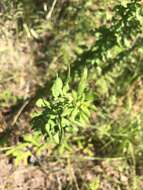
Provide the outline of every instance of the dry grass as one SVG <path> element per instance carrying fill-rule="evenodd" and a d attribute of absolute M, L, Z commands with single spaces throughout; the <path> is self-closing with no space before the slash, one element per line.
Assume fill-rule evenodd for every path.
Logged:
<path fill-rule="evenodd" d="M 25 97 L 29 96 L 31 90 L 35 84 L 38 79 L 37 70 L 36 66 L 34 64 L 32 51 L 29 43 L 27 39 L 21 39 L 23 40 L 16 38 L 17 37 L 12 34 L 12 31 L 9 32 L 9 27 L 10 27 L 12 23 L 10 22 L 6 23 L 6 25 L 2 27 L 0 32 L 2 35 L 0 39 L 0 92 L 1 92 L 7 89 L 11 91 L 12 92 L 14 96 Z"/>

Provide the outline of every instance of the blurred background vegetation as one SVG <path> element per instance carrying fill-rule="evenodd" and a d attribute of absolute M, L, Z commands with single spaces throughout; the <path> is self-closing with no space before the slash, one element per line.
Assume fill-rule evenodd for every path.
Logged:
<path fill-rule="evenodd" d="M 0 5 L 0 101 L 0 138 L 1 150 L 12 159 L 12 165 L 21 163 L 39 166 L 46 172 L 51 170 L 44 168 L 54 163 L 55 170 L 57 166 L 67 172 L 57 174 L 64 179 L 53 183 L 58 183 L 58 188 L 62 190 L 75 189 L 85 189 L 89 190 L 108 189 L 139 190 L 143 189 L 143 126 L 142 122 L 143 118 L 143 81 L 142 77 L 143 71 L 143 18 L 142 1 L 134 0 L 43 0 L 1 0 Z M 54 184 L 52 188 L 55 189 Z"/>

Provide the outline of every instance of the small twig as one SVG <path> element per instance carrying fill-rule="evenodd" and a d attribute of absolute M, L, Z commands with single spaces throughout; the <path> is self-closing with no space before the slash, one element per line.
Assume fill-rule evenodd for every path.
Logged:
<path fill-rule="evenodd" d="M 74 182 L 77 190 L 80 190 L 79 187 L 75 173 L 73 168 L 72 166 L 71 170 Z"/>
<path fill-rule="evenodd" d="M 27 99 L 19 110 L 17 114 L 16 115 L 13 120 L 12 125 L 13 127 L 15 125 L 18 119 L 25 108 L 28 104 L 30 100 L 28 99 Z"/>
<path fill-rule="evenodd" d="M 74 181 L 76 189 L 79 190 L 79 186 L 75 175 L 74 170 L 72 165 L 71 160 L 70 158 L 67 158 L 68 167 L 69 173 L 71 176 L 71 180 Z"/>
<path fill-rule="evenodd" d="M 57 2 L 57 0 L 54 0 L 51 8 L 46 17 L 46 18 L 48 21 L 51 17 L 54 9 Z"/>
<path fill-rule="evenodd" d="M 2 147 L 0 148 L 0 152 L 2 152 L 12 149 L 14 147 L 10 146 L 12 147 Z"/>
<path fill-rule="evenodd" d="M 62 190 L 62 184 L 60 179 L 58 175 L 56 175 L 58 184 L 58 190 Z"/>
<path fill-rule="evenodd" d="M 76 156 L 64 156 L 60 157 L 60 156 L 56 159 L 71 159 L 73 161 L 83 161 L 88 160 L 86 161 L 90 160 L 88 161 L 101 160 L 110 160 L 108 161 L 112 160 L 110 161 L 117 160 L 124 160 L 127 158 L 123 157 L 103 157 L 105 158 L 101 157 L 96 157 L 84 156 L 80 156 L 74 155 Z M 51 155 L 51 158 L 56 158 L 54 156 L 52 157 Z"/>
<path fill-rule="evenodd" d="M 0 84 L 3 84 L 12 80 L 16 78 L 18 76 L 12 76 L 5 79 L 2 79 L 0 82 Z"/>

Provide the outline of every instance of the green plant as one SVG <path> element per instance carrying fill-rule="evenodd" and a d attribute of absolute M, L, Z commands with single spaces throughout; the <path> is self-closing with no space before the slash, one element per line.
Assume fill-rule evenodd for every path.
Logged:
<path fill-rule="evenodd" d="M 8 89 L 4 91 L 2 91 L 4 92 L 0 94 L 0 101 L 1 107 L 7 107 L 11 104 L 13 104 L 17 101 L 18 97 L 14 96 L 10 90 Z"/>
<path fill-rule="evenodd" d="M 65 84 L 63 82 L 61 78 L 57 77 L 53 85 L 51 90 L 52 94 L 48 100 L 41 98 L 37 101 L 36 105 L 42 110 L 37 112 L 33 113 L 32 126 L 33 130 L 35 131 L 33 135 L 24 136 L 24 143 L 19 144 L 8 151 L 7 154 L 11 154 L 16 157 L 18 161 L 24 157 L 20 153 L 29 146 L 33 146 L 37 149 L 41 151 L 45 145 L 47 145 L 46 141 L 52 143 L 60 145 L 64 142 L 63 140 L 64 136 L 68 135 L 72 136 L 77 134 L 82 128 L 89 127 L 90 123 L 90 117 L 91 111 L 95 111 L 95 107 L 93 104 L 92 106 L 93 98 L 87 91 L 88 87 L 87 82 L 87 78 L 88 72 L 86 67 L 82 74 L 80 81 L 75 90 L 71 90 L 69 84 L 69 77 Z M 41 145 L 40 141 L 43 137 L 45 141 L 45 144 Z M 24 158 L 30 156 L 30 150 L 25 154 Z"/>
<path fill-rule="evenodd" d="M 73 2 L 65 8 L 63 13 L 69 15 L 68 19 L 64 20 L 55 27 L 56 24 L 62 17 L 55 19 L 53 23 L 50 22 L 50 31 L 54 30 L 55 41 L 52 41 L 53 50 L 46 46 L 43 53 L 47 54 L 48 50 L 53 58 L 58 51 L 59 55 L 55 57 L 58 62 L 58 66 L 53 60 L 52 64 L 61 71 L 59 75 L 54 81 L 53 85 L 46 97 L 39 98 L 35 106 L 36 111 L 32 115 L 32 120 L 31 124 L 32 130 L 32 134 L 27 134 L 23 136 L 23 140 L 15 146 L 8 148 L 7 154 L 16 157 L 16 164 L 21 160 L 27 161 L 29 156 L 33 156 L 37 159 L 45 150 L 47 156 L 55 155 L 59 158 L 64 153 L 71 152 L 77 156 L 77 152 L 84 158 L 85 155 L 94 160 L 103 159 L 100 157 L 109 157 L 127 159 L 133 171 L 133 179 L 136 179 L 136 167 L 139 162 L 142 162 L 143 149 L 142 102 L 142 74 L 143 50 L 142 46 L 143 40 L 142 36 L 143 32 L 142 11 L 142 6 L 140 1 L 134 0 L 121 2 L 105 12 L 105 10 L 100 11 L 97 17 L 93 14 L 92 5 L 95 5 L 93 1 L 88 0 L 83 3 L 80 1 Z M 94 181 L 89 183 L 88 189 L 96 189 L 100 188 L 99 177 Z M 69 78 L 59 77 L 67 73 L 67 65 L 70 65 L 71 70 Z M 33 28 L 38 31 L 38 27 L 41 27 L 41 24 L 30 23 L 29 27 Z M 65 27 L 68 23 L 70 25 L 69 29 L 65 31 Z M 55 15 L 61 11 L 56 7 Z M 136 182 L 134 181 L 133 189 L 136 190 Z M 100 21 L 96 23 L 95 18 L 99 18 Z M 86 43 L 90 39 L 91 43 Z"/>
<path fill-rule="evenodd" d="M 37 102 L 37 106 L 42 108 L 43 110 L 35 115 L 34 116 L 32 122 L 34 128 L 41 131 L 49 137 L 52 138 L 58 143 L 61 141 L 63 136 L 66 131 L 71 133 L 78 132 L 79 128 L 75 126 L 83 127 L 88 126 L 90 122 L 89 120 L 91 111 L 95 107 L 91 105 L 93 100 L 91 95 L 91 99 L 87 92 L 87 69 L 85 68 L 82 75 L 79 83 L 77 87 L 77 89 L 73 90 L 70 89 L 69 84 L 69 80 L 64 84 L 61 78 L 57 77 L 52 87 L 52 96 L 48 101 L 44 99 L 39 99 Z"/>
<path fill-rule="evenodd" d="M 96 177 L 95 179 L 90 182 L 87 189 L 90 190 L 98 190 L 100 187 L 100 181 L 99 177 Z"/>

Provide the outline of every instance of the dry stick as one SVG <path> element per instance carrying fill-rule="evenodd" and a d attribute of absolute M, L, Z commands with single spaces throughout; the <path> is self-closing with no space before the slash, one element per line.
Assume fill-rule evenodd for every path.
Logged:
<path fill-rule="evenodd" d="M 62 184 L 59 176 L 57 175 L 56 174 L 58 185 L 58 190 L 62 190 Z"/>
<path fill-rule="evenodd" d="M 57 2 L 57 0 L 54 0 L 51 8 L 49 12 L 46 17 L 46 18 L 48 21 L 51 17 L 54 9 Z"/>
<path fill-rule="evenodd" d="M 79 187 L 76 176 L 75 177 L 75 173 L 73 168 L 72 166 L 71 170 L 74 182 L 77 190 L 80 190 Z"/>
<path fill-rule="evenodd" d="M 69 173 L 70 173 L 72 178 L 71 177 L 72 181 L 74 181 L 76 189 L 79 190 L 80 190 L 79 187 L 76 177 L 74 171 L 71 161 L 71 159 L 69 158 L 67 158 L 67 161 Z"/>
<path fill-rule="evenodd" d="M 27 99 L 19 110 L 17 114 L 16 115 L 13 120 L 12 125 L 13 127 L 15 125 L 18 119 L 25 108 L 28 104 L 30 100 L 28 99 Z"/>
<path fill-rule="evenodd" d="M 103 157 L 98 157 L 94 156 L 96 157 L 84 156 L 80 156 L 74 155 L 76 156 L 65 156 L 57 158 L 59 159 L 71 159 L 73 161 L 97 161 L 95 160 L 99 161 L 97 160 L 101 161 L 99 160 L 103 161 L 106 160 L 111 161 L 118 160 L 118 161 L 127 159 L 124 157 L 107 157 L 101 158 Z"/>
<path fill-rule="evenodd" d="M 3 84 L 10 81 L 11 80 L 16 78 L 18 76 L 16 75 L 17 76 L 12 76 L 7 78 L 0 81 L 0 84 Z"/>

